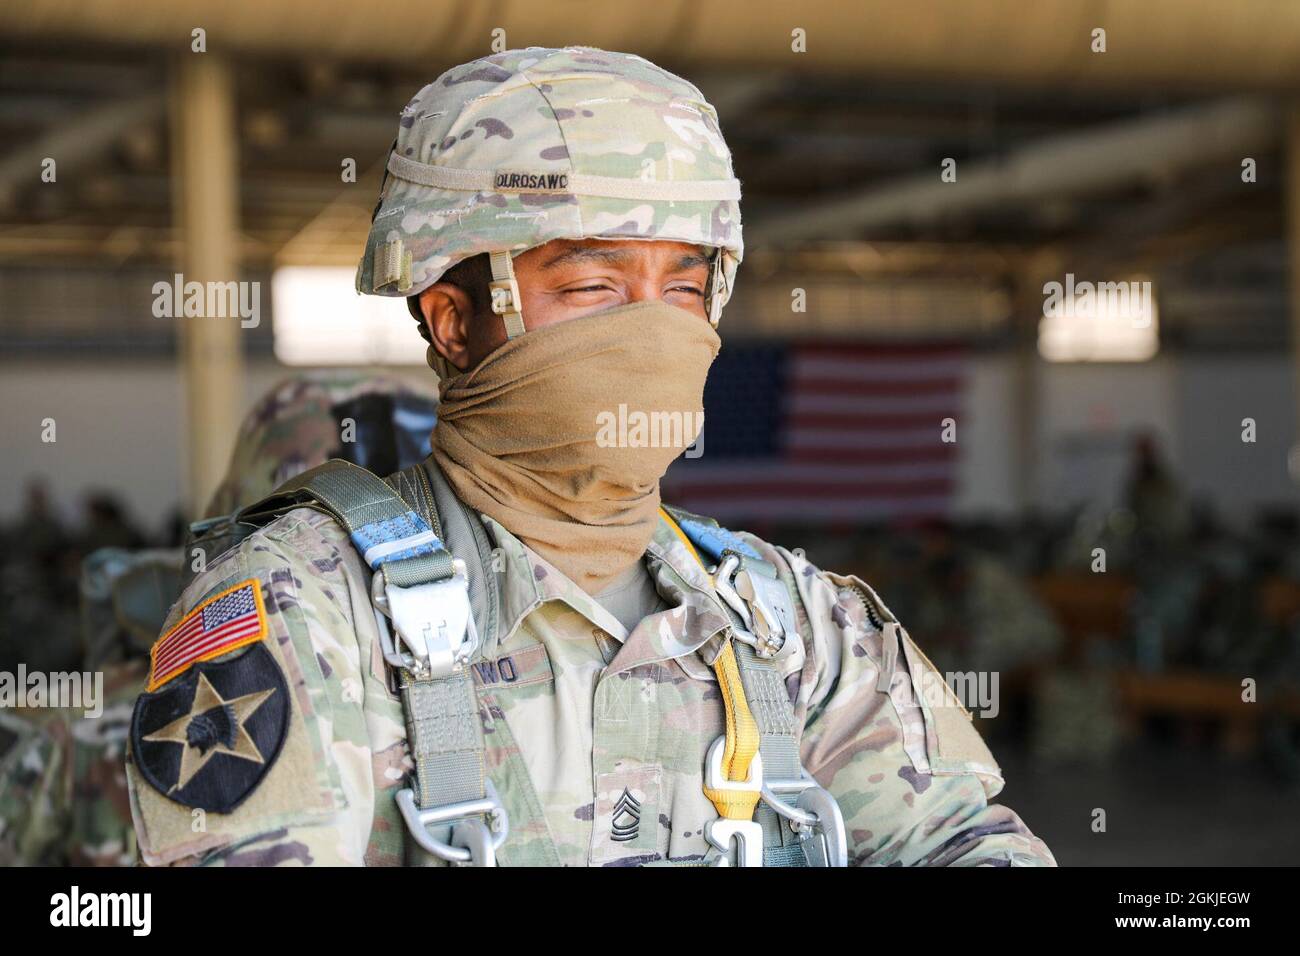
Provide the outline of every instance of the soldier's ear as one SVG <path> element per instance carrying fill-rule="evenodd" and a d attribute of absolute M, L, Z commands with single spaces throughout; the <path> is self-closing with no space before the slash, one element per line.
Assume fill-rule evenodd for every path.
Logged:
<path fill-rule="evenodd" d="M 420 310 L 433 348 L 444 358 L 459 370 L 464 371 L 470 365 L 469 327 L 473 314 L 473 302 L 465 291 L 450 282 L 438 282 L 422 292 L 419 297 Z"/>

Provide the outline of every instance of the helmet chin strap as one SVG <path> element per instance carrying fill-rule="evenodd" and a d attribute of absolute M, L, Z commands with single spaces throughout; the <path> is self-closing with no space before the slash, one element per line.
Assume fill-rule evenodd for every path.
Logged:
<path fill-rule="evenodd" d="M 507 251 L 494 251 L 489 254 L 492 279 L 489 285 L 492 311 L 502 317 L 508 341 L 525 333 L 522 315 L 522 304 L 520 292 L 513 269 L 511 254 Z"/>
<path fill-rule="evenodd" d="M 723 266 L 724 249 L 718 248 L 714 254 L 708 281 L 708 298 L 706 304 L 706 309 L 710 323 L 714 328 L 718 326 L 726 296 L 725 277 Z"/>

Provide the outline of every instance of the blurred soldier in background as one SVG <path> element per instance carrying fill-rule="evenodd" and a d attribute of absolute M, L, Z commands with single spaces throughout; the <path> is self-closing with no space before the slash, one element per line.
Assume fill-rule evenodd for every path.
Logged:
<path fill-rule="evenodd" d="M 148 650 L 158 623 L 180 588 L 180 549 L 148 549 L 134 552 L 106 547 L 91 554 L 83 564 L 81 591 L 84 671 L 103 673 L 102 713 L 88 718 L 83 708 L 28 709 L 8 718 L 14 737 L 6 748 L 0 740 L 0 865 L 27 864 L 118 866 L 133 864 L 136 853 L 124 776 L 125 743 L 134 698 L 138 695 L 148 664 Z"/>
<path fill-rule="evenodd" d="M 24 542 L 32 564 L 41 572 L 50 573 L 54 571 L 53 564 L 67 540 L 67 534 L 58 521 L 51 508 L 46 484 L 42 478 L 28 482 L 22 520 L 14 530 L 15 538 Z"/>
<path fill-rule="evenodd" d="M 89 719 L 78 709 L 14 713 L 0 709 L 0 865 L 27 864 L 120 866 L 135 863 L 136 855 L 124 763 L 132 707 L 149 671 L 149 650 L 184 581 L 231 543 L 228 514 L 270 493 L 281 482 L 334 457 L 395 469 L 421 460 L 428 452 L 428 436 L 436 416 L 436 394 L 391 378 L 347 371 L 295 377 L 276 386 L 253 409 L 242 424 L 227 473 L 186 548 L 131 550 L 105 546 L 84 559 L 81 578 L 82 670 L 104 672 L 103 714 Z"/>
<path fill-rule="evenodd" d="M 226 515 L 270 493 L 283 482 L 332 458 L 341 458 L 365 468 L 386 474 L 419 461 L 428 454 L 429 434 L 436 420 L 437 394 L 432 388 L 423 389 L 389 376 L 342 371 L 296 377 L 286 381 L 267 394 L 244 420 L 228 471 L 204 513 L 208 517 Z"/>
<path fill-rule="evenodd" d="M 75 593 L 70 572 L 76 565 L 79 541 L 61 524 L 50 503 L 47 478 L 36 478 L 28 483 L 23 518 L 6 536 L 4 554 L 14 557 L 0 559 L 0 671 L 13 673 L 21 662 L 31 670 L 51 671 L 68 669 L 77 665 Z"/>
<path fill-rule="evenodd" d="M 1191 524 L 1191 514 L 1184 491 L 1160 455 L 1155 437 L 1150 434 L 1143 434 L 1135 438 L 1133 448 L 1133 467 L 1127 491 L 1128 505 L 1136 520 L 1137 530 L 1143 549 L 1158 554 L 1175 549 L 1186 540 Z"/>
<path fill-rule="evenodd" d="M 1053 614 L 1027 583 L 1002 557 L 958 539 L 947 523 L 934 523 L 918 532 L 922 560 L 916 564 L 914 580 L 923 591 L 905 606 L 916 611 L 916 631 L 934 637 L 942 651 L 936 647 L 934 656 L 952 670 L 998 672 L 1004 675 L 1053 662 L 1063 649 L 1064 635 Z"/>
<path fill-rule="evenodd" d="M 821 571 L 795 553 L 659 503 L 659 478 L 699 431 L 704 379 L 720 344 L 716 329 L 742 254 L 738 188 L 714 110 L 693 86 L 638 57 L 586 48 L 528 49 L 499 53 L 447 71 L 404 108 L 356 285 L 360 292 L 408 298 L 442 382 L 432 457 L 385 480 L 342 462 L 311 470 L 237 516 L 236 525 L 263 525 L 197 575 L 169 616 L 133 719 L 128 775 L 141 854 L 147 863 L 636 865 L 1052 864 L 1052 855 L 1013 812 L 990 802 L 1003 778 L 966 712 L 882 602 L 860 579 Z M 678 416 L 679 441 L 646 434 L 646 416 Z"/>

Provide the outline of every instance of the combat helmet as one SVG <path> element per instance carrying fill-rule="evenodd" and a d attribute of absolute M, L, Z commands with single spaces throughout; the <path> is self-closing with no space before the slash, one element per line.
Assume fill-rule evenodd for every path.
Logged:
<path fill-rule="evenodd" d="M 355 283 L 359 293 L 406 297 L 418 320 L 415 298 L 460 261 L 485 252 L 490 255 L 492 304 L 511 339 L 524 331 L 511 256 L 556 239 L 671 240 L 715 248 L 705 307 L 715 327 L 732 290 L 743 251 L 739 206 L 740 190 L 715 111 L 695 86 L 638 56 L 586 47 L 529 48 L 498 53 L 451 69 L 419 91 L 403 110 Z"/>

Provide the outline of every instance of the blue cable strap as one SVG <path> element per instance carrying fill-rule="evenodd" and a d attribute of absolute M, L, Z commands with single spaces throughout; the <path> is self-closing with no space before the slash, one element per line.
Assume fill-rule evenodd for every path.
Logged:
<path fill-rule="evenodd" d="M 699 551 L 707 555 L 715 563 L 719 561 L 724 550 L 731 550 L 756 560 L 763 560 L 762 556 L 750 545 L 733 532 L 720 526 L 711 525 L 689 518 L 682 518 L 678 523 L 684 534 Z"/>
<path fill-rule="evenodd" d="M 354 544 L 375 571 L 384 563 L 426 555 L 432 555 L 445 550 L 445 546 L 424 520 L 414 511 L 409 511 L 399 516 L 370 523 L 356 529 L 350 534 Z M 409 546 L 388 550 L 382 549 L 374 555 L 369 554 L 373 549 L 383 545 L 395 545 L 408 540 L 412 541 Z"/>

